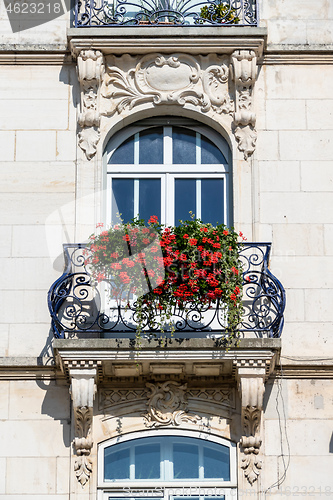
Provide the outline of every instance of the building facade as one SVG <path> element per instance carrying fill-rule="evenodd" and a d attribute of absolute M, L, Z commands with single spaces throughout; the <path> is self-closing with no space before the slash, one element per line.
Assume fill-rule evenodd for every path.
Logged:
<path fill-rule="evenodd" d="M 2 318 L 0 342 L 0 499 L 14 500 L 35 498 L 55 500 L 158 499 L 267 498 L 271 495 L 333 498 L 333 351 L 331 305 L 333 297 L 332 140 L 333 4 L 323 1 L 235 2 L 225 23 L 200 23 L 193 13 L 184 19 L 160 3 L 151 18 L 147 13 L 128 22 L 145 5 L 124 14 L 119 5 L 109 10 L 85 2 L 51 21 L 13 33 L 4 3 L 0 11 L 0 84 L 1 204 Z M 118 312 L 115 330 L 111 319 L 100 315 L 106 299 L 95 300 L 81 253 L 98 223 L 111 224 L 119 210 L 129 216 L 153 210 L 165 224 L 175 225 L 191 192 L 195 211 L 204 219 L 216 216 L 248 238 L 240 252 L 244 265 L 244 316 L 239 344 L 226 349 L 217 334 L 224 331 L 221 323 L 205 328 L 192 326 L 199 319 L 182 317 L 175 338 L 142 339 L 139 353 L 132 342 L 135 334 L 123 319 L 126 311 Z"/>

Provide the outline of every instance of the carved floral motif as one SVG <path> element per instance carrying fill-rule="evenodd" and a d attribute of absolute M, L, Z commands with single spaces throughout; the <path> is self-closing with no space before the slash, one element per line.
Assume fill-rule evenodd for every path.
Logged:
<path fill-rule="evenodd" d="M 168 381 L 167 382 L 154 384 L 150 383 L 146 384 L 150 391 L 148 395 L 149 399 L 147 403 L 148 407 L 148 412 L 144 416 L 147 425 L 151 427 L 156 426 L 162 426 L 173 425 L 177 426 L 187 422 L 198 423 L 201 418 L 196 415 L 192 415 L 188 414 L 186 392 L 187 384 L 182 385 L 176 382 Z"/>

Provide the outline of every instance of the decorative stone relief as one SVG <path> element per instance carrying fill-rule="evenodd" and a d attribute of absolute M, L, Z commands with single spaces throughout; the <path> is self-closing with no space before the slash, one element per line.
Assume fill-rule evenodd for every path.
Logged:
<path fill-rule="evenodd" d="M 231 56 L 230 72 L 235 85 L 235 96 L 234 131 L 239 149 L 244 152 L 244 158 L 246 159 L 252 154 L 255 149 L 257 134 L 255 128 L 256 117 L 252 107 L 254 85 L 256 80 L 257 74 L 256 56 L 254 51 L 250 50 L 236 50 Z"/>
<path fill-rule="evenodd" d="M 244 471 L 245 476 L 251 485 L 256 481 L 260 473 L 262 466 L 262 462 L 259 457 L 259 453 L 262 442 L 261 435 L 261 419 L 263 402 L 264 386 L 266 371 L 266 361 L 262 360 L 238 360 L 235 362 L 236 372 L 236 378 L 238 382 L 238 387 L 241 398 L 242 412 L 242 435 L 240 442 L 242 453 L 242 462 L 241 466 Z"/>
<path fill-rule="evenodd" d="M 135 106 L 144 103 L 151 103 L 155 105 L 169 104 L 183 106 L 191 104 L 200 108 L 201 112 L 212 110 L 218 113 L 231 113 L 233 109 L 233 104 L 230 99 L 228 88 L 228 79 L 229 71 L 227 58 L 215 56 L 209 58 L 178 53 L 168 55 L 164 54 L 152 53 L 138 59 L 126 55 L 119 58 L 109 58 L 102 88 L 102 96 L 110 100 L 110 105 L 102 114 L 109 115 L 116 113 L 120 114 L 126 109 L 130 110 Z"/>
<path fill-rule="evenodd" d="M 177 426 L 189 422 L 196 424 L 202 419 L 198 416 L 188 414 L 188 404 L 186 395 L 187 385 L 171 381 L 167 381 L 167 382 L 154 384 L 150 383 L 146 384 L 150 391 L 148 395 L 149 399 L 147 403 L 148 411 L 144 416 L 146 423 L 149 427 L 158 426 L 167 426 L 172 425 Z"/>
<path fill-rule="evenodd" d="M 78 122 L 81 129 L 79 133 L 79 145 L 85 153 L 88 161 L 95 155 L 97 146 L 100 136 L 100 113 L 99 109 L 100 93 L 100 86 L 104 72 L 104 60 L 103 55 L 100 51 L 92 50 L 82 50 L 79 55 L 77 60 L 78 76 L 81 92 L 81 106 L 78 118 Z"/>
<path fill-rule="evenodd" d="M 73 407 L 75 430 L 74 446 L 77 456 L 74 463 L 74 469 L 78 480 L 83 487 L 87 482 L 92 472 L 92 462 L 89 457 L 93 445 L 92 432 L 93 402 L 96 389 L 95 381 L 97 373 L 96 368 L 86 369 L 70 369 L 71 385 L 71 394 L 73 402 Z"/>

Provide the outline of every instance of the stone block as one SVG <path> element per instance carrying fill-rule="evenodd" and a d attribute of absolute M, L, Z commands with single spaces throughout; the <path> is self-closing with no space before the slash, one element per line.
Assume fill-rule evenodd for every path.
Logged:
<path fill-rule="evenodd" d="M 306 129 L 306 113 L 305 100 L 279 99 L 271 99 L 266 101 L 266 123 L 267 129 L 274 130 L 297 130 Z"/>
<path fill-rule="evenodd" d="M 287 433 L 291 454 L 298 457 L 305 456 L 310 452 L 312 457 L 319 456 L 330 458 L 329 453 L 329 444 L 332 433 L 332 420 L 322 420 L 318 426 L 318 420 L 302 419 L 288 419 L 285 423 L 285 431 L 283 434 Z M 286 443 L 285 436 L 280 434 L 278 420 L 267 420 L 265 423 L 265 450 L 267 455 L 279 455 L 281 452 L 281 436 L 284 447 L 286 447 Z"/>
<path fill-rule="evenodd" d="M 56 458 L 47 457 L 39 458 L 41 457 L 7 458 L 7 479 L 6 492 L 12 494 L 24 494 L 24 498 L 28 494 L 45 494 L 43 495 L 54 494 L 56 491 Z"/>
<path fill-rule="evenodd" d="M 9 328 L 10 329 L 10 333 L 8 342 L 7 355 L 15 357 L 20 356 L 32 356 L 36 357 L 45 355 L 52 356 L 53 354 L 51 343 L 53 336 L 50 332 L 50 316 L 47 324 L 18 324 L 12 323 Z"/>
<path fill-rule="evenodd" d="M 314 44 L 325 46 L 326 50 L 328 45 L 332 47 L 333 38 L 332 15 L 328 18 L 320 19 L 308 20 L 306 25 L 307 37 L 306 35 L 307 43 L 311 45 Z"/>
<path fill-rule="evenodd" d="M 304 224 L 317 224 L 319 220 L 322 223 L 333 223 L 333 211 L 328 209 L 332 203 L 332 197 L 331 193 L 314 193 L 304 192 L 298 193 L 294 192 L 264 193 L 260 194 L 260 222 L 270 224 L 295 224 L 299 223 Z"/>
<path fill-rule="evenodd" d="M 283 416 L 289 419 L 288 408 L 288 390 L 287 381 L 282 379 L 278 379 L 274 381 L 269 381 L 265 384 L 264 403 L 264 421 L 266 426 L 266 421 L 271 420 L 275 420 L 279 418 L 279 414 L 277 410 L 277 404 L 280 410 L 281 405 L 284 403 L 284 408 L 285 412 Z M 283 410 L 281 410 L 280 413 L 281 414 Z"/>
<path fill-rule="evenodd" d="M 50 319 L 47 307 L 45 290 L 31 292 L 31 290 L 27 290 L 23 291 L 19 290 L 5 290 L 7 291 L 0 290 L 0 302 L 4 311 L 6 311 L 7 318 L 10 318 L 11 324 L 15 324 L 17 323 L 24 324 L 45 323 L 45 331 L 48 331 L 50 323 Z"/>
<path fill-rule="evenodd" d="M 75 165 L 69 162 L 65 163 L 64 162 L 44 163 L 41 165 L 35 162 L 19 162 L 11 163 L 3 162 L 0 167 L 1 187 L 2 192 L 11 192 L 15 193 L 22 192 L 35 193 L 42 192 L 47 193 L 74 192 L 75 188 Z"/>
<path fill-rule="evenodd" d="M 52 283 L 60 276 L 57 270 L 53 269 L 49 258 L 14 258 L 0 259 L 0 264 L 2 267 L 3 290 L 43 290 L 47 291 Z"/>
<path fill-rule="evenodd" d="M 33 196 L 28 193 L 21 193 L 19 197 L 14 193 L 3 193 L 0 198 L 0 211 L 4 216 L 3 223 L 9 225 L 23 224 L 32 225 L 44 224 L 47 219 L 47 224 L 59 224 L 59 217 L 61 216 L 64 224 L 74 225 L 74 204 L 69 204 L 73 198 L 73 193 L 38 193 Z M 58 214 L 57 218 L 55 214 Z"/>
<path fill-rule="evenodd" d="M 266 97 L 268 100 L 273 99 L 313 99 L 317 100 L 319 95 L 321 99 L 332 99 L 332 93 L 329 85 L 323 85 L 322 81 L 331 81 L 333 77 L 333 65 L 291 65 L 287 65 L 267 66 L 265 71 L 266 79 Z"/>
<path fill-rule="evenodd" d="M 310 191 L 314 192 L 327 191 L 333 192 L 333 161 L 301 161 L 301 187 L 302 191 Z"/>
<path fill-rule="evenodd" d="M 323 131 L 304 131 L 300 132 L 296 131 L 279 131 L 279 148 L 281 160 L 297 160 L 316 161 L 320 160 L 325 161 L 331 161 L 333 157 L 333 135 L 331 131 L 321 130 Z"/>
<path fill-rule="evenodd" d="M 259 161 L 260 189 L 261 192 L 275 192 L 279 191 L 283 192 L 288 191 L 300 191 L 300 169 L 299 162 L 295 161 Z"/>
<path fill-rule="evenodd" d="M 324 238 L 325 254 L 328 255 L 333 255 L 333 224 L 325 224 L 324 227 Z"/>
<path fill-rule="evenodd" d="M 55 131 L 18 131 L 16 134 L 16 161 L 32 161 L 36 162 L 41 161 L 51 161 L 56 160 L 56 135 Z"/>
<path fill-rule="evenodd" d="M 0 357 L 8 356 L 8 349 L 9 329 L 9 325 L 4 323 L 0 325 Z"/>
<path fill-rule="evenodd" d="M 68 101 L 63 99 L 43 100 L 44 99 L 34 100 L 11 100 L 0 101 L 0 126 L 2 130 L 65 130 L 68 126 Z M 41 143 L 38 147 L 42 149 L 42 145 L 43 139 L 41 138 Z"/>
<path fill-rule="evenodd" d="M 71 463 L 69 455 L 68 458 L 57 457 L 57 467 L 56 486 L 56 490 L 57 494 L 69 494 L 69 486 L 71 471 Z"/>
<path fill-rule="evenodd" d="M 8 419 L 9 403 L 9 382 L 4 380 L 0 380 L 0 420 L 3 420 Z"/>
<path fill-rule="evenodd" d="M 53 225 L 28 225 L 26 226 L 18 225 L 13 227 L 13 257 L 49 257 L 51 264 L 53 264 L 54 258 L 62 252 L 62 243 L 74 243 L 74 226 L 67 226 L 65 227 Z M 62 263 L 61 271 L 63 268 L 63 261 Z M 57 252 L 55 252 L 55 247 L 57 248 Z M 93 233 L 91 230 L 89 234 Z"/>
<path fill-rule="evenodd" d="M 324 225 L 320 224 L 273 224 L 273 246 L 272 248 L 274 255 L 281 256 L 293 256 L 306 255 L 311 256 L 324 254 Z"/>
<path fill-rule="evenodd" d="M 306 379 L 292 380 L 287 380 L 289 398 L 288 399 L 288 417 L 292 419 L 300 419 L 304 418 L 317 420 L 326 419 L 333 419 L 333 385 L 331 380 L 311 379 L 313 380 Z M 327 351 L 327 345 L 323 348 Z"/>
<path fill-rule="evenodd" d="M 58 161 L 64 161 L 68 162 L 70 161 L 74 162 L 76 159 L 77 138 L 75 129 L 70 131 L 57 131 L 57 135 L 56 156 Z"/>
<path fill-rule="evenodd" d="M 262 131 L 258 134 L 256 150 L 256 155 L 259 161 L 265 160 L 269 160 L 271 161 L 279 159 L 278 144 L 278 133 L 275 131 Z"/>
<path fill-rule="evenodd" d="M 333 289 L 310 289 L 305 291 L 305 317 L 306 321 L 313 322 L 332 322 Z M 323 275 L 324 280 L 326 271 L 324 268 L 322 271 Z"/>
<path fill-rule="evenodd" d="M 286 293 L 287 297 L 285 313 L 285 328 L 287 323 L 289 325 L 291 330 L 293 325 L 292 326 L 291 322 L 299 322 L 304 321 L 305 316 L 304 301 L 304 290 L 300 289 L 296 289 L 288 289 Z"/>
<path fill-rule="evenodd" d="M 323 99 L 316 98 L 318 99 L 308 100 L 306 102 L 307 128 L 311 130 L 323 130 L 321 129 L 333 130 L 333 100 Z"/>
<path fill-rule="evenodd" d="M 0 497 L 1 499 L 2 494 L 4 494 L 6 489 L 6 458 L 0 458 Z"/>
<path fill-rule="evenodd" d="M 276 45 L 280 45 L 284 44 L 289 45 L 293 44 L 300 45 L 306 43 L 306 29 L 305 24 L 296 20 L 290 19 L 267 19 L 267 24 L 268 34 L 267 41 L 268 45 L 272 44 Z"/>
<path fill-rule="evenodd" d="M 289 323 L 287 316 L 286 319 L 283 331 L 282 353 L 281 358 L 283 364 L 291 364 L 293 361 L 289 358 L 302 359 L 307 358 L 309 363 L 314 357 L 321 359 L 329 358 L 329 354 L 333 349 L 333 341 L 331 333 L 333 325 L 332 321 L 326 323 L 318 321 L 319 322 L 299 322 Z"/>
<path fill-rule="evenodd" d="M 67 386 L 57 386 L 54 381 L 44 381 L 42 385 L 34 380 L 27 380 L 23 381 L 15 380 L 10 382 L 9 420 L 61 420 L 65 420 L 70 418 L 70 396 Z"/>
<path fill-rule="evenodd" d="M 70 444 L 69 438 L 70 432 L 69 426 L 66 421 L 54 420 L 18 420 L 14 421 L 3 421 L 0 427 L 1 445 L 0 456 L 13 458 L 18 457 L 31 457 L 42 461 L 48 457 L 55 457 L 60 456 L 64 457 L 68 456 Z M 54 476 L 55 474 L 55 461 L 54 463 Z"/>
<path fill-rule="evenodd" d="M 314 5 L 311 0 L 282 0 L 278 3 L 273 0 L 266 1 L 260 2 L 260 15 L 261 19 L 268 19 L 270 18 L 274 19 L 278 18 L 301 19 L 325 19 L 331 15 L 330 2 L 326 2 L 325 0 L 320 0 Z"/>
<path fill-rule="evenodd" d="M 8 257 L 11 255 L 12 239 L 12 228 L 9 226 L 0 226 L 0 257 Z"/>
<path fill-rule="evenodd" d="M 15 155 L 15 131 L 11 131 L 1 130 L 0 133 L 0 140 L 1 160 L 4 161 L 14 161 Z"/>
<path fill-rule="evenodd" d="M 326 290 L 332 287 L 333 279 L 333 258 L 326 256 L 296 256 L 274 256 L 271 261 L 271 268 L 286 288 L 309 289 L 321 288 Z"/>

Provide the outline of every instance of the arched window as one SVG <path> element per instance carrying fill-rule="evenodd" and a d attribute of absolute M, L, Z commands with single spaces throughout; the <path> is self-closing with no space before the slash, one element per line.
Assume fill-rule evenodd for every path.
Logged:
<path fill-rule="evenodd" d="M 117 223 L 119 214 L 125 223 L 138 215 L 147 221 L 151 215 L 157 215 L 160 221 L 168 225 L 177 225 L 179 220 L 190 219 L 189 211 L 193 213 L 204 222 L 216 223 L 232 224 L 231 198 L 230 151 L 226 142 L 217 132 L 193 122 L 166 118 L 162 121 L 151 120 L 125 129 L 111 138 L 106 148 L 107 170 L 107 211 L 106 223 Z"/>
<path fill-rule="evenodd" d="M 116 498 L 126 500 L 156 499 L 171 500 L 220 500 L 229 498 L 236 493 L 236 446 L 229 441 L 218 437 L 193 431 L 169 430 L 164 429 L 134 433 L 119 438 L 115 438 L 99 446 L 99 487 L 101 500 L 112 500 Z"/>

